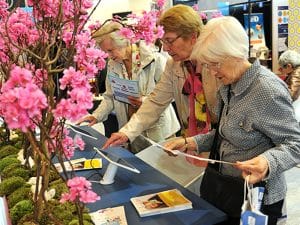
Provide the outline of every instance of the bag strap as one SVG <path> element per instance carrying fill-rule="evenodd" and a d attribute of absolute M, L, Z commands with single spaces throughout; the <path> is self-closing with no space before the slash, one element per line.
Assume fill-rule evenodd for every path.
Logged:
<path fill-rule="evenodd" d="M 220 141 L 218 140 L 220 140 L 219 135 L 219 127 L 222 113 L 224 106 L 224 102 L 222 101 L 221 109 L 218 121 L 216 128 L 214 137 L 213 142 L 210 153 L 209 158 L 212 159 L 219 160 L 220 158 L 219 151 L 218 153 L 217 149 L 219 146 Z"/>
<path fill-rule="evenodd" d="M 221 139 L 222 139 L 219 134 L 219 128 L 222 115 L 222 114 L 224 107 L 224 102 L 222 99 L 221 106 L 219 114 L 218 123 L 217 123 L 214 137 L 213 142 L 210 153 L 209 158 L 211 159 L 220 160 L 220 155 L 218 150 L 221 143 Z M 228 106 L 229 104 L 230 96 L 230 92 L 231 86 L 229 86 L 227 95 L 228 97 Z M 209 165 L 215 168 L 218 168 L 218 163 L 214 163 L 216 164 L 211 164 Z"/>

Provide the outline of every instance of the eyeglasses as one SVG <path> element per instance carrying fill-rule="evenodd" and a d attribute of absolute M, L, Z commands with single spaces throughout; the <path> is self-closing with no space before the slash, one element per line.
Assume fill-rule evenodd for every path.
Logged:
<path fill-rule="evenodd" d="M 211 63 L 209 64 L 205 63 L 201 63 L 202 67 L 206 68 L 206 69 L 215 71 L 219 69 L 220 69 L 221 65 L 221 63 L 219 62 L 217 63 Z"/>
<path fill-rule="evenodd" d="M 171 46 L 177 39 L 181 37 L 181 35 L 176 36 L 178 37 L 172 38 L 160 39 L 162 43 L 168 46 Z"/>

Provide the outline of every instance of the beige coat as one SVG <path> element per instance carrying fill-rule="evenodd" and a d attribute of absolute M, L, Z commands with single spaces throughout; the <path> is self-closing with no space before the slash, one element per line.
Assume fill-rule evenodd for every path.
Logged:
<path fill-rule="evenodd" d="M 182 88 L 188 74 L 185 67 L 184 68 L 181 62 L 174 62 L 171 58 L 167 63 L 166 68 L 159 83 L 156 86 L 154 90 L 150 95 L 143 103 L 137 113 L 133 115 L 129 122 L 124 127 L 120 129 L 120 132 L 124 132 L 131 141 L 136 137 L 145 129 L 155 122 L 156 118 L 158 118 L 165 109 L 172 101 L 174 99 L 176 104 L 177 110 L 182 124 L 185 123 L 186 125 L 189 113 L 188 96 L 182 94 Z M 203 71 L 202 76 L 203 86 L 208 107 L 212 117 L 214 123 L 215 121 L 214 117 L 213 109 L 215 105 L 218 83 L 215 77 L 209 75 L 207 71 Z"/>
<path fill-rule="evenodd" d="M 133 80 L 138 80 L 140 93 L 143 97 L 143 102 L 146 101 L 147 97 L 153 90 L 156 84 L 160 79 L 166 64 L 166 57 L 159 53 L 152 51 L 152 49 L 142 43 L 140 46 L 141 68 L 136 77 L 132 77 Z M 178 121 L 173 106 L 169 104 L 171 101 L 165 105 L 163 110 L 161 110 L 160 114 L 151 121 L 150 128 L 145 130 L 143 133 L 141 132 L 132 139 L 132 140 L 141 133 L 153 140 L 159 142 L 174 134 L 180 129 L 180 125 Z M 103 95 L 104 99 L 99 106 L 93 113 L 99 122 L 106 120 L 109 114 L 114 111 L 116 115 L 119 124 L 119 128 L 123 127 L 128 121 L 128 104 L 118 101 L 114 99 L 109 79 L 107 77 L 106 82 L 106 91 Z M 124 65 L 121 64 L 112 60 L 109 60 L 108 65 L 107 74 L 113 73 L 122 78 L 124 74 Z"/>

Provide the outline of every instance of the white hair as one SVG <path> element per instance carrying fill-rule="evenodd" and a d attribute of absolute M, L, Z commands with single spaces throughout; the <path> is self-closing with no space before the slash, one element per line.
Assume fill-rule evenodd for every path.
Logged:
<path fill-rule="evenodd" d="M 278 62 L 280 66 L 280 67 L 284 68 L 289 64 L 291 64 L 293 68 L 300 66 L 300 54 L 297 52 L 293 50 L 288 50 L 281 54 L 281 55 Z"/>
<path fill-rule="evenodd" d="M 112 39 L 113 43 L 118 47 L 126 47 L 130 45 L 130 41 L 118 33 L 123 26 L 120 23 L 112 21 L 108 21 L 110 22 L 106 23 L 102 26 L 96 31 L 92 35 L 98 44 L 101 44 L 104 40 L 108 38 Z"/>
<path fill-rule="evenodd" d="M 191 56 L 192 59 L 195 59 L 205 63 L 214 62 L 219 62 L 223 60 L 228 57 L 231 57 L 243 59 L 248 59 L 249 45 L 249 41 L 248 36 L 244 28 L 236 18 L 229 16 L 220 17 L 211 19 L 204 27 L 196 43 Z"/>

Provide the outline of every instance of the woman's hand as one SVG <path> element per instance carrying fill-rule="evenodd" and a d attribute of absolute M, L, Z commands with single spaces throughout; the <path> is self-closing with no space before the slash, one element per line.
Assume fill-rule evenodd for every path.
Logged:
<path fill-rule="evenodd" d="M 142 102 L 142 97 L 138 97 L 128 96 L 128 99 L 131 105 L 135 108 L 139 108 L 141 106 Z"/>
<path fill-rule="evenodd" d="M 178 150 L 183 152 L 190 151 L 196 151 L 197 146 L 196 145 L 196 144 L 192 138 L 185 138 L 181 137 L 183 138 L 177 138 L 164 143 L 163 146 L 167 149 L 174 150 Z"/>
<path fill-rule="evenodd" d="M 85 116 L 80 119 L 75 123 L 78 125 L 79 125 L 84 122 L 88 122 L 89 123 L 88 126 L 92 126 L 98 122 L 96 118 L 92 115 L 89 115 Z"/>
<path fill-rule="evenodd" d="M 269 170 L 269 166 L 268 162 L 265 157 L 262 156 L 258 156 L 254 158 L 253 159 L 241 162 L 237 162 L 235 166 L 238 169 L 242 170 L 242 175 L 245 179 L 249 174 L 250 176 L 249 178 L 249 182 L 250 184 L 254 184 L 263 180 L 267 175 Z"/>
<path fill-rule="evenodd" d="M 122 132 L 118 132 L 116 133 L 112 133 L 111 137 L 107 140 L 102 148 L 103 149 L 113 146 L 121 145 L 125 143 L 129 140 L 127 136 L 123 133 Z"/>

